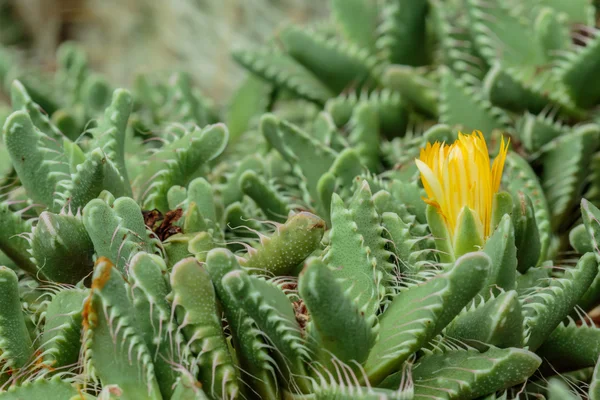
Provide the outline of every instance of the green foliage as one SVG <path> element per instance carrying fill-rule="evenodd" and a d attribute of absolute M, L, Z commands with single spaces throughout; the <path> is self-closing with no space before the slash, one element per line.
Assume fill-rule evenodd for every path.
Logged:
<path fill-rule="evenodd" d="M 0 79 L 12 109 L 0 105 L 3 128 L 0 144 L 0 263 L 0 347 L 0 399 L 347 399 L 545 399 L 600 398 L 600 334 L 591 321 L 600 305 L 600 201 L 599 93 L 593 79 L 600 71 L 600 46 L 591 1 L 501 0 L 331 0 L 332 20 L 308 26 L 285 25 L 271 42 L 237 51 L 233 57 L 250 72 L 226 108 L 216 105 L 199 90 L 187 72 L 175 72 L 171 77 L 140 75 L 131 90 L 116 89 L 91 67 L 84 50 L 70 42 L 58 49 L 55 73 L 22 74 L 20 60 L 12 51 L 0 49 Z M 493 197 L 489 235 L 483 237 L 473 210 L 464 208 L 452 233 L 435 206 L 427 203 L 415 160 L 429 143 L 455 141 L 459 130 L 483 132 L 493 159 L 502 136 L 511 143 L 498 192 Z"/>

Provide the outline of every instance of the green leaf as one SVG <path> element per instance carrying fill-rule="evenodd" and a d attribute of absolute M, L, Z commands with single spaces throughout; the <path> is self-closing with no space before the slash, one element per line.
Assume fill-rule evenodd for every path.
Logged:
<path fill-rule="evenodd" d="M 480 353 L 475 350 L 457 350 L 431 354 L 422 358 L 413 369 L 413 379 L 415 387 L 415 399 L 423 400 L 434 397 L 440 399 L 474 399 L 516 385 L 525 381 L 535 372 L 541 363 L 541 359 L 533 353 L 526 350 L 516 348 L 502 349 L 491 347 L 487 351 Z"/>
<path fill-rule="evenodd" d="M 427 33 L 427 17 L 429 6 L 427 0 L 386 0 L 383 4 L 381 13 L 383 17 L 378 29 L 379 36 L 376 43 L 381 58 L 388 60 L 392 64 L 401 64 L 414 66 L 425 65 L 429 60 Z"/>
<path fill-rule="evenodd" d="M 559 324 L 571 311 L 590 286 L 598 272 L 598 266 L 593 253 L 587 253 L 579 259 L 576 268 L 570 268 L 565 271 L 564 277 L 552 279 L 549 285 L 534 292 L 523 300 L 523 307 L 525 318 L 525 342 L 529 349 L 534 351 L 539 348 Z"/>
<path fill-rule="evenodd" d="M 41 341 L 44 352 L 44 361 L 53 368 L 58 368 L 75 364 L 78 360 L 80 352 L 80 341 L 83 317 L 83 311 L 84 301 L 89 294 L 87 290 L 85 291 L 78 289 L 71 289 L 58 292 L 53 298 L 48 306 L 45 317 L 45 322 L 43 335 Z"/>
<path fill-rule="evenodd" d="M 527 219 L 520 222 L 517 219 L 514 223 L 515 227 L 516 243 L 519 251 L 524 251 L 524 246 L 528 246 L 525 241 L 529 242 L 533 238 L 529 235 L 534 231 L 525 228 L 532 222 L 536 222 L 541 247 L 537 264 L 546 260 L 551 237 L 550 214 L 549 207 L 538 177 L 528 162 L 515 152 L 510 151 L 507 156 L 502 181 L 507 190 L 512 193 L 514 198 L 520 199 L 515 201 L 514 216 L 527 216 Z M 527 213 L 527 203 L 530 199 L 535 217 L 534 221 Z M 519 252 L 519 270 L 523 271 L 522 265 L 526 269 L 530 264 L 522 262 L 520 258 L 523 254 Z M 526 197 L 518 195 L 521 191 Z M 526 223 L 523 227 L 519 225 Z M 529 254 L 532 258 L 534 254 Z M 519 244 L 523 241 L 523 245 Z M 536 243 L 534 240 L 534 247 Z"/>
<path fill-rule="evenodd" d="M 170 398 L 173 393 L 173 388 L 181 374 L 174 365 L 180 365 L 190 369 L 190 354 L 184 349 L 174 349 L 174 343 L 184 343 L 183 335 L 172 323 L 171 306 L 167 299 L 170 289 L 166 278 L 167 268 L 161 257 L 145 253 L 137 253 L 131 260 L 129 270 L 129 276 L 131 280 L 132 288 L 133 305 L 135 309 L 137 323 L 151 356 L 157 382 L 164 398 Z"/>
<path fill-rule="evenodd" d="M 386 69 L 382 78 L 383 84 L 388 87 L 399 92 L 406 101 L 412 105 L 417 110 L 429 116 L 435 117 L 439 115 L 438 105 L 439 101 L 439 93 L 436 87 L 436 83 L 424 76 L 419 70 L 403 65 L 391 65 Z"/>
<path fill-rule="evenodd" d="M 278 225 L 274 233 L 269 237 L 261 235 L 260 245 L 250 251 L 247 257 L 240 260 L 240 264 L 251 274 L 265 274 L 277 276 L 292 276 L 296 267 L 318 248 L 324 233 L 325 227 L 324 221 L 315 215 L 307 212 L 301 212 L 291 216 L 283 225 Z"/>
<path fill-rule="evenodd" d="M 53 114 L 47 109 L 42 109 L 31 97 L 24 85 L 18 80 L 16 80 L 11 83 L 10 89 L 11 101 L 14 111 L 23 111 L 30 115 L 33 125 L 44 134 L 53 139 L 58 143 L 62 142 L 65 137 L 61 133 L 52 123 L 47 116 Z"/>
<path fill-rule="evenodd" d="M 446 225 L 442 216 L 434 206 L 428 205 L 426 213 L 427 219 L 427 223 L 435 241 L 435 245 L 438 251 L 438 257 L 442 263 L 446 263 L 454 261 L 455 259 L 451 235 Z"/>
<path fill-rule="evenodd" d="M 363 312 L 368 316 L 373 314 L 378 306 L 381 293 L 381 283 L 378 277 L 374 272 L 376 268 L 376 261 L 371 258 L 368 248 L 365 243 L 365 239 L 359 232 L 352 211 L 346 208 L 342 199 L 337 194 L 333 194 L 331 210 L 332 228 L 329 235 L 330 246 L 323 259 L 334 270 L 334 274 L 340 283 L 348 297 L 354 301 Z"/>
<path fill-rule="evenodd" d="M 597 359 L 596 364 L 594 370 L 593 376 L 589 385 L 589 400 L 599 400 L 600 398 L 600 361 L 599 363 Z"/>
<path fill-rule="evenodd" d="M 205 268 L 194 258 L 187 258 L 180 261 L 173 267 L 170 278 L 173 296 L 172 304 L 176 309 L 177 319 L 187 340 L 186 345 L 196 358 L 195 362 L 199 368 L 203 387 L 208 388 L 210 395 L 217 397 L 236 397 L 240 389 L 237 382 L 237 372 L 227 346 L 226 340 L 221 328 L 221 318 L 217 308 L 217 302 L 215 292 L 209 275 Z"/>
<path fill-rule="evenodd" d="M 310 71 L 335 93 L 339 93 L 351 87 L 359 89 L 364 86 L 370 86 L 376 84 L 374 70 L 378 61 L 366 49 L 358 47 L 350 43 L 341 42 L 334 38 L 330 38 L 315 32 L 308 31 L 303 28 L 290 26 L 278 35 L 286 51 L 296 60 Z"/>
<path fill-rule="evenodd" d="M 443 330 L 472 299 L 480 291 L 489 269 L 491 261 L 488 256 L 481 252 L 474 252 L 462 256 L 444 272 L 419 285 L 410 287 L 397 295 L 380 318 L 379 337 L 364 366 L 370 383 L 376 385 L 390 374 L 400 369 L 403 362 L 412 354 L 421 348 Z"/>
<path fill-rule="evenodd" d="M 93 135 L 93 139 L 90 144 L 91 149 L 98 147 L 101 148 L 107 158 L 113 162 L 124 181 L 123 186 L 124 195 L 131 196 L 132 194 L 125 162 L 125 144 L 127 125 L 133 106 L 133 99 L 131 95 L 128 91 L 121 89 L 116 89 L 113 94 L 111 104 L 105 111 L 104 116 L 99 122 L 97 127 L 92 130 Z"/>
<path fill-rule="evenodd" d="M 250 170 L 243 173 L 239 179 L 239 184 L 242 192 L 246 195 L 253 199 L 265 214 L 268 219 L 277 222 L 286 222 L 290 210 L 288 205 L 288 201 L 270 184 L 261 176 L 254 171 Z"/>
<path fill-rule="evenodd" d="M 40 276 L 58 283 L 76 284 L 92 272 L 94 262 L 93 258 L 94 252 L 94 246 L 79 215 L 75 216 L 66 214 L 54 214 L 44 211 L 40 216 L 31 239 L 31 252 L 39 268 L 38 272 Z"/>
<path fill-rule="evenodd" d="M 569 128 L 553 118 L 543 113 L 535 115 L 526 112 L 517 123 L 517 131 L 520 139 L 525 147 L 529 152 L 534 153 L 541 149 L 545 145 L 557 137 L 569 134 Z"/>
<path fill-rule="evenodd" d="M 288 89 L 300 97 L 319 103 L 324 103 L 330 98 L 334 96 L 333 92 L 313 74 L 298 62 L 288 55 L 279 51 L 266 48 L 263 49 L 239 51 L 233 53 L 234 59 L 240 64 L 250 71 L 276 86 Z"/>
<path fill-rule="evenodd" d="M 476 348 L 485 347 L 482 343 L 502 348 L 513 347 L 521 347 L 523 342 L 523 315 L 516 291 L 511 290 L 492 297 L 488 300 L 473 304 L 455 318 L 445 331 L 445 335 L 458 339 Z"/>
<path fill-rule="evenodd" d="M 600 37 L 594 34 L 591 39 L 587 40 L 585 46 L 573 46 L 573 51 L 566 54 L 558 68 L 558 75 L 567 87 L 569 92 L 576 104 L 580 107 L 588 109 L 597 104 L 600 99 L 600 91 L 596 85 L 590 85 L 589 82 L 593 78 L 595 73 L 600 67 Z"/>
<path fill-rule="evenodd" d="M 506 66 L 496 61 L 487 74 L 483 83 L 483 91 L 487 99 L 494 105 L 503 109 L 519 113 L 526 111 L 536 114 L 541 114 L 551 105 L 556 108 L 556 112 L 560 114 L 581 116 L 581 113 L 567 96 L 565 90 L 550 71 Z"/>
<path fill-rule="evenodd" d="M 277 361 L 277 365 L 280 372 L 279 376 L 285 381 L 289 389 L 296 390 L 306 393 L 309 389 L 304 360 L 309 359 L 308 350 L 305 345 L 290 301 L 280 289 L 264 281 L 250 276 L 242 270 L 232 270 L 223 276 L 221 281 L 223 286 L 241 308 L 251 317 L 275 350 L 273 356 Z"/>
<path fill-rule="evenodd" d="M 338 96 L 327 101 L 325 105 L 325 110 L 330 113 L 336 126 L 341 128 L 349 122 L 356 106 L 360 103 L 367 103 L 372 106 L 377 110 L 380 129 L 382 134 L 388 137 L 392 137 L 403 136 L 406 132 L 409 117 L 408 108 L 404 99 L 399 93 L 388 89 L 382 89 L 369 92 L 352 92 Z"/>
<path fill-rule="evenodd" d="M 492 133 L 496 129 L 503 130 L 510 126 L 510 120 L 504 111 L 494 106 L 480 94 L 477 88 L 469 85 L 462 79 L 445 67 L 441 67 L 441 78 L 440 101 L 439 109 L 440 113 L 440 122 L 452 126 L 458 126 L 468 132 L 475 130 L 481 131 L 488 141 L 491 137 Z"/>
<path fill-rule="evenodd" d="M 565 371 L 570 371 L 595 366 L 597 361 L 600 356 L 600 329 L 595 326 L 585 324 L 578 326 L 573 319 L 569 319 L 569 321 L 559 324 L 553 332 L 539 348 L 536 353 L 552 366 L 556 372 Z"/>
<path fill-rule="evenodd" d="M 336 357 L 340 361 L 350 366 L 355 362 L 360 364 L 365 361 L 376 339 L 376 331 L 374 327 L 376 320 L 375 316 L 366 317 L 352 300 L 346 296 L 342 288 L 337 282 L 333 273 L 321 260 L 312 257 L 307 262 L 299 277 L 298 290 L 308 310 L 311 320 L 308 328 L 311 336 L 316 342 L 314 347 L 321 356 L 326 366 L 330 367 L 332 357 Z"/>
<path fill-rule="evenodd" d="M 331 6 L 333 18 L 337 25 L 341 30 L 346 38 L 357 46 L 372 51 L 375 46 L 376 33 L 378 18 L 378 6 L 368 0 L 331 0 Z"/>
<path fill-rule="evenodd" d="M 57 207 L 54 204 L 54 195 L 61 180 L 70 178 L 70 171 L 68 161 L 62 151 L 62 147 L 58 141 L 46 135 L 34 126 L 28 113 L 21 111 L 15 111 L 6 121 L 4 127 L 4 142 L 9 152 L 14 167 L 22 184 L 31 200 L 52 209 Z"/>
<path fill-rule="evenodd" d="M 335 161 L 337 154 L 333 150 L 310 136 L 297 126 L 284 120 L 280 120 L 272 114 L 265 114 L 261 119 L 261 125 L 260 130 L 268 141 L 293 167 L 297 174 L 301 176 L 304 184 L 312 199 L 318 199 L 317 184 L 322 175 L 327 172 Z"/>
<path fill-rule="evenodd" d="M 0 202 L 0 250 L 22 269 L 34 275 L 38 271 L 38 267 L 30 260 L 30 255 L 28 252 L 30 246 L 26 238 L 19 235 L 31 231 L 31 221 L 26 221 L 18 214 L 12 211 L 6 202 Z"/>
<path fill-rule="evenodd" d="M 516 283 L 517 259 L 517 249 L 515 245 L 515 237 L 510 215 L 505 214 L 496 230 L 483 246 L 483 251 L 490 256 L 492 263 L 491 269 L 481 294 L 486 298 L 491 293 L 499 289 L 506 290 L 510 290 L 515 289 Z"/>
<path fill-rule="evenodd" d="M 18 280 L 16 273 L 7 267 L 0 266 L 0 349 L 3 358 L 2 375 L 4 375 L 8 370 L 17 373 L 23 368 L 33 361 L 34 351 L 31 338 L 27 329 L 19 295 Z"/>
<path fill-rule="evenodd" d="M 483 234 L 483 228 L 471 209 L 465 205 L 459 213 L 453 239 L 453 251 L 455 259 L 467 253 L 477 251 L 483 244 L 484 235 Z"/>
<path fill-rule="evenodd" d="M 349 123 L 350 133 L 348 138 L 350 143 L 357 151 L 363 164 L 368 167 L 370 171 L 375 172 L 379 170 L 380 159 L 379 155 L 380 139 L 380 131 L 378 115 L 375 107 L 366 103 L 357 105 L 354 111 L 352 117 Z"/>
<path fill-rule="evenodd" d="M 559 378 L 550 378 L 548 381 L 548 393 L 547 400 L 579 400 L 583 398 L 575 391 L 565 382 Z"/>
<path fill-rule="evenodd" d="M 230 139 L 232 143 L 236 142 L 239 137 L 245 132 L 258 123 L 258 118 L 268 110 L 270 93 L 273 91 L 272 85 L 263 79 L 253 75 L 249 75 L 236 90 L 229 105 L 226 118 L 227 124 L 230 134 Z"/>
<path fill-rule="evenodd" d="M 151 356 L 138 327 L 129 287 L 120 273 L 107 258 L 101 257 L 95 265 L 91 292 L 84 305 L 84 325 L 83 348 L 86 375 L 100 380 L 103 386 L 118 385 L 124 400 L 141 399 L 158 400 L 162 398 L 155 376 Z"/>
<path fill-rule="evenodd" d="M 71 182 L 63 183 L 64 193 L 59 194 L 63 197 L 56 202 L 66 208 L 70 207 L 76 210 L 83 207 L 91 200 L 99 196 L 101 192 L 105 190 L 117 197 L 125 196 L 131 191 L 125 177 L 119 172 L 116 165 L 107 156 L 101 149 L 97 148 L 86 154 L 84 161 L 75 167 L 71 176 Z"/>
<path fill-rule="evenodd" d="M 598 142 L 600 138 L 600 126 L 596 124 L 586 124 L 576 128 L 568 135 L 559 137 L 541 149 L 540 161 L 543 167 L 540 178 L 541 183 L 545 193 L 552 216 L 552 225 L 554 229 L 562 228 L 564 224 L 570 224 L 570 213 L 578 206 L 579 200 L 584 188 L 585 178 L 588 172 L 586 167 L 590 164 L 593 154 L 599 146 Z"/>
<path fill-rule="evenodd" d="M 224 150 L 227 144 L 229 134 L 227 128 L 224 124 L 219 123 L 200 129 L 196 127 L 189 131 L 184 131 L 182 135 L 164 146 L 143 161 L 144 168 L 143 173 L 136 178 L 133 185 L 136 194 L 144 209 L 151 209 L 156 208 L 162 212 L 168 211 L 167 194 L 172 185 L 187 186 L 190 181 L 195 178 L 200 167 L 219 156 Z"/>
<path fill-rule="evenodd" d="M 532 67 L 544 65 L 547 61 L 544 53 L 544 49 L 532 27 L 522 15 L 516 15 L 506 4 L 501 2 L 487 3 L 482 0 L 466 0 L 467 7 L 471 20 L 471 27 L 473 38 L 479 52 L 491 66 L 497 60 L 502 60 L 503 64 L 510 66 L 527 66 Z"/>
<path fill-rule="evenodd" d="M 575 0 L 568 2 L 564 2 L 560 0 L 533 0 L 541 5 L 550 7 L 560 13 L 564 13 L 568 18 L 570 24 L 578 23 L 592 26 L 595 16 L 595 8 L 591 0 Z"/>
<path fill-rule="evenodd" d="M 144 223 L 143 215 L 139 206 L 132 198 L 122 197 L 115 200 L 112 207 L 100 199 L 94 199 L 87 204 L 83 211 L 83 223 L 93 243 L 97 256 L 109 258 L 122 273 L 127 270 L 126 266 L 131 258 L 136 252 L 142 251 L 153 253 L 155 242 L 151 237 Z"/>
<path fill-rule="evenodd" d="M 490 226 L 490 232 L 494 232 L 502 220 L 505 214 L 512 215 L 513 209 L 513 201 L 512 197 L 509 193 L 504 191 L 501 191 L 494 194 L 492 202 L 492 210 Z"/>
<path fill-rule="evenodd" d="M 10 386 L 7 390 L 0 393 L 0 400 L 60 400 L 73 399 L 90 400 L 96 398 L 86 394 L 82 395 L 78 389 L 76 384 L 69 382 L 58 376 L 49 380 L 41 378 L 36 379 L 32 381 L 27 381 L 20 385 L 16 386 Z"/>
<path fill-rule="evenodd" d="M 256 325 L 253 319 L 245 312 L 243 307 L 239 307 L 235 298 L 223 285 L 222 278 L 228 273 L 235 270 L 241 270 L 234 255 L 226 249 L 214 249 L 209 252 L 206 259 L 206 268 L 209 273 L 232 334 L 232 339 L 236 352 L 236 357 L 244 371 L 248 372 L 243 377 L 244 381 L 250 384 L 259 396 L 266 399 L 278 397 L 278 387 L 275 371 L 277 367 L 265 344 L 263 333 Z"/>
<path fill-rule="evenodd" d="M 546 56 L 550 60 L 560 58 L 559 54 L 563 51 L 569 49 L 571 45 L 569 26 L 566 22 L 565 15 L 549 7 L 545 7 L 540 10 L 534 23 L 536 33 L 544 47 Z M 542 0 L 539 2 L 548 2 L 548 0 Z M 582 0 L 585 2 L 589 0 Z"/>

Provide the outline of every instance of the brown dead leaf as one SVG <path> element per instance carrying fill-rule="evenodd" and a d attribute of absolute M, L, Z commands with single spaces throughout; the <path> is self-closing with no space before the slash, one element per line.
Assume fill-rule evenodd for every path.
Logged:
<path fill-rule="evenodd" d="M 145 225 L 154 232 L 161 241 L 165 240 L 169 237 L 182 232 L 181 227 L 174 225 L 183 215 L 183 210 L 180 208 L 168 211 L 164 216 L 160 211 L 156 210 L 142 211 Z M 162 221 L 158 227 L 157 223 L 161 221 Z"/>

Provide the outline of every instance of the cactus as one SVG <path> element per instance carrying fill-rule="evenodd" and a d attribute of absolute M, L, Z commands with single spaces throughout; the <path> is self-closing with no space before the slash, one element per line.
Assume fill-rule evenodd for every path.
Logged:
<path fill-rule="evenodd" d="M 600 69 L 600 40 L 594 25 L 596 8 L 587 0 L 560 1 L 438 0 L 331 0 L 332 20 L 309 26 L 286 26 L 269 45 L 237 51 L 233 57 L 250 72 L 229 107 L 220 107 L 202 94 L 184 71 L 170 77 L 140 75 L 132 89 L 114 88 L 89 66 L 85 51 L 72 42 L 60 46 L 55 74 L 19 75 L 20 60 L 9 50 L 0 52 L 0 74 L 13 111 L 0 108 L 3 130 L 0 146 L 0 264 L 0 372 L 0 398 L 56 399 L 444 399 L 600 399 L 600 332 L 596 320 L 600 299 L 600 159 L 599 90 L 589 82 Z"/>

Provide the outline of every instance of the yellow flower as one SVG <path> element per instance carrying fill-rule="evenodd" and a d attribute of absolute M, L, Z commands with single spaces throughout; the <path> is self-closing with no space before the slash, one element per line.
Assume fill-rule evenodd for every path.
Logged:
<path fill-rule="evenodd" d="M 475 222 L 482 238 L 487 239 L 491 233 L 492 202 L 495 194 L 499 189 L 500 183 L 509 143 L 505 144 L 502 138 L 499 154 L 491 166 L 487 145 L 481 131 L 475 131 L 470 135 L 460 133 L 458 138 L 452 145 L 436 142 L 432 145 L 428 143 L 425 149 L 421 149 L 420 158 L 415 160 L 421 175 L 421 179 L 428 198 L 422 200 L 435 207 L 441 215 L 452 238 L 456 236 L 456 228 L 460 212 L 464 207 L 468 207 L 475 218 Z"/>

